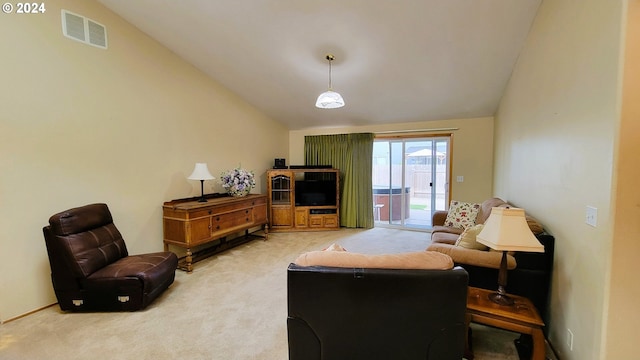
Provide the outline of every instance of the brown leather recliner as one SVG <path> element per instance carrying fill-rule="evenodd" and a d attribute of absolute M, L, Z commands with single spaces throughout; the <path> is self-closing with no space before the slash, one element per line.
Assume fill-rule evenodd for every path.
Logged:
<path fill-rule="evenodd" d="M 380 359 L 405 359 L 460 360 L 463 356 L 465 340 L 465 318 L 468 275 L 464 269 L 458 267 L 451 270 L 425 270 L 358 268 L 344 268 L 321 266 L 304 266 L 290 264 L 288 268 L 288 324 L 289 360 L 340 359 L 361 360 Z"/>
<path fill-rule="evenodd" d="M 115 226 L 110 212 L 106 204 L 91 204 L 61 212 L 52 216 L 49 220 L 50 225 L 43 228 L 46 245 L 51 268 L 53 287 L 61 309 L 67 311 L 131 311 L 145 308 L 166 289 L 173 283 L 178 260 L 173 252 L 161 252 L 129 256 L 124 240 Z"/>

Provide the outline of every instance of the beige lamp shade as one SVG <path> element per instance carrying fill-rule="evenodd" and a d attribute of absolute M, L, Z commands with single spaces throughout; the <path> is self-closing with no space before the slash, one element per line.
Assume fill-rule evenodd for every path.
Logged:
<path fill-rule="evenodd" d="M 206 163 L 196 163 L 194 169 L 192 173 L 188 178 L 188 179 L 193 180 L 211 180 L 215 178 L 210 174 Z"/>
<path fill-rule="evenodd" d="M 513 208 L 493 207 L 489 217 L 485 222 L 483 229 L 477 236 L 476 241 L 489 247 L 494 250 L 505 251 L 534 252 L 544 252 L 544 247 L 536 238 L 529 228 L 526 221 L 524 209 L 518 208 Z"/>

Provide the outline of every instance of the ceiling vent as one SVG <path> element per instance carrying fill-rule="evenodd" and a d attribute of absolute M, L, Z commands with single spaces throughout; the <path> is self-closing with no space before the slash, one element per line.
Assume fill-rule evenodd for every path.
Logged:
<path fill-rule="evenodd" d="M 72 13 L 66 10 L 62 10 L 62 23 L 63 33 L 66 37 L 94 46 L 105 49 L 107 48 L 107 40 L 106 27 L 103 25 L 80 15 Z"/>

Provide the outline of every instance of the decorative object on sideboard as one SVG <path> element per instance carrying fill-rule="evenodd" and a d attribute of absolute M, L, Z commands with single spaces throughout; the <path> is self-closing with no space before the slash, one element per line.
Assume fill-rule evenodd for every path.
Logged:
<path fill-rule="evenodd" d="M 206 163 L 196 163 L 194 169 L 192 173 L 187 179 L 194 180 L 200 180 L 201 186 L 201 196 L 198 202 L 207 202 L 206 197 L 205 199 L 203 188 L 203 184 L 205 180 L 211 180 L 215 179 L 210 173 Z"/>
<path fill-rule="evenodd" d="M 331 62 L 336 58 L 331 54 L 327 54 L 326 58 L 329 62 L 329 76 L 328 91 L 324 92 L 318 96 L 316 103 L 316 107 L 324 109 L 330 109 L 344 107 L 345 103 L 341 95 L 337 92 L 333 91 L 332 87 L 331 74 Z"/>
<path fill-rule="evenodd" d="M 486 221 L 483 230 L 476 236 L 476 241 L 489 247 L 495 250 L 502 251 L 502 256 L 498 279 L 498 288 L 497 292 L 490 295 L 490 299 L 494 302 L 501 305 L 513 305 L 513 301 L 506 293 L 505 288 L 507 284 L 507 251 L 528 252 L 544 252 L 544 247 L 536 238 L 529 228 L 525 216 L 525 210 L 518 208 L 511 208 L 493 207 L 489 217 Z"/>
<path fill-rule="evenodd" d="M 220 181 L 222 185 L 227 191 L 229 195 L 237 197 L 247 196 L 255 186 L 254 172 L 241 168 L 235 168 L 235 169 L 224 172 L 221 175 Z"/>

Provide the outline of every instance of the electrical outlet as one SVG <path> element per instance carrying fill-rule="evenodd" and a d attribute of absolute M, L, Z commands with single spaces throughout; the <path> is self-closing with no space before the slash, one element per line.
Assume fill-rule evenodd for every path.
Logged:
<path fill-rule="evenodd" d="M 464 176 L 457 176 L 457 182 L 464 182 Z"/>
<path fill-rule="evenodd" d="M 587 206 L 586 209 L 586 224 L 591 225 L 589 226 L 597 227 L 597 208 L 591 206 Z"/>
<path fill-rule="evenodd" d="M 567 345 L 570 351 L 573 351 L 573 342 L 574 336 L 571 330 L 569 329 L 567 329 Z"/>

